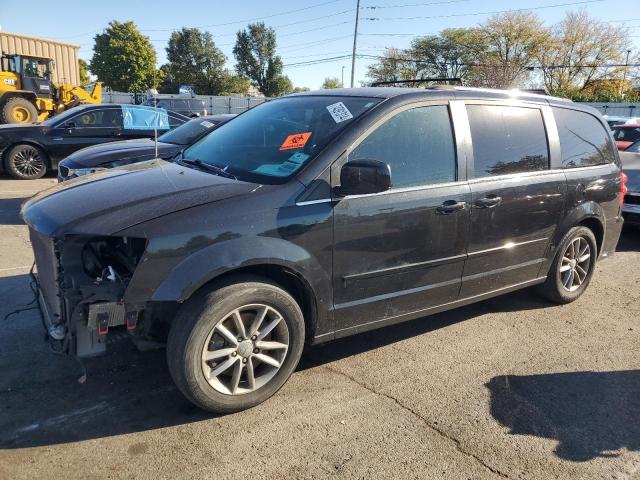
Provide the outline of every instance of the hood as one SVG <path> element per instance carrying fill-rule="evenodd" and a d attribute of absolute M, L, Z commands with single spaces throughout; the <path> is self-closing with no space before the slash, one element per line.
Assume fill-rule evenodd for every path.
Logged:
<path fill-rule="evenodd" d="M 635 192 L 640 193 L 640 153 L 620 152 L 620 156 L 623 172 L 628 176 L 627 187 L 630 192 Z"/>
<path fill-rule="evenodd" d="M 107 163 L 131 159 L 138 161 L 147 160 L 156 158 L 156 152 L 154 140 L 144 138 L 124 141 L 102 143 L 93 146 L 87 147 L 73 153 L 64 159 L 61 163 L 62 166 L 70 168 L 84 168 L 97 167 Z M 183 146 L 166 143 L 162 142 L 158 142 L 158 158 L 164 158 L 172 156 L 181 150 Z"/>
<path fill-rule="evenodd" d="M 635 142 L 627 141 L 622 141 L 618 140 L 614 143 L 616 143 L 616 146 L 619 151 L 623 151 L 625 150 Z"/>
<path fill-rule="evenodd" d="M 173 163 L 160 160 L 155 160 L 108 170 L 61 183 L 36 195 L 23 204 L 21 214 L 25 222 L 31 227 L 47 236 L 58 237 L 67 234 L 92 234 L 109 235 L 138 224 L 176 211 L 249 193 L 258 188 L 256 184 L 233 180 Z"/>

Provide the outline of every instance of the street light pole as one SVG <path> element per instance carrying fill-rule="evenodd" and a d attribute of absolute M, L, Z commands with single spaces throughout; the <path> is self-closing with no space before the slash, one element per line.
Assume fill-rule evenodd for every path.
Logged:
<path fill-rule="evenodd" d="M 625 69 L 623 75 L 623 82 L 626 82 L 627 71 L 628 71 L 629 56 L 631 52 L 631 49 L 628 49 L 626 52 Z"/>
<path fill-rule="evenodd" d="M 354 88 L 355 71 L 356 50 L 357 46 L 358 24 L 359 20 L 360 0 L 357 0 L 356 14 L 354 34 L 352 55 L 351 76 L 351 80 L 350 84 L 351 88 Z"/>

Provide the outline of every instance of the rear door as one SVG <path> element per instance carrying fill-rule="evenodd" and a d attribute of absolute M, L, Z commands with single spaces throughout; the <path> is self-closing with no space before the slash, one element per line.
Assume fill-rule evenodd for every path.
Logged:
<path fill-rule="evenodd" d="M 404 108 L 383 119 L 362 136 L 332 168 L 332 183 L 337 184 L 340 167 L 344 162 L 359 159 L 381 160 L 391 166 L 391 190 L 377 194 L 349 196 L 335 199 L 334 218 L 334 316 L 337 331 L 352 331 L 380 322 L 396 321 L 411 317 L 432 307 L 457 300 L 467 247 L 470 193 L 466 179 L 463 156 L 462 169 L 457 168 L 457 144 L 452 131 L 451 110 L 448 103 L 424 104 Z"/>
<path fill-rule="evenodd" d="M 545 118 L 553 119 L 549 107 L 523 103 L 509 103 L 467 102 L 466 111 L 469 119 L 471 147 L 468 175 L 471 189 L 471 221 L 468 256 L 462 280 L 461 298 L 466 298 L 529 282 L 537 278 L 541 266 L 548 255 L 549 245 L 563 210 L 566 181 L 562 169 L 550 169 L 550 151 Z M 554 124 L 548 133 L 555 136 L 552 145 L 557 149 L 557 132 Z"/>

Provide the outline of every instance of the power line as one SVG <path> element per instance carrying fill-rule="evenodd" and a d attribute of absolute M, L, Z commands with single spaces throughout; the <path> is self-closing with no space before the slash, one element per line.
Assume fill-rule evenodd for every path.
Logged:
<path fill-rule="evenodd" d="M 447 18 L 471 16 L 489 15 L 503 13 L 538 10 L 559 7 L 595 3 L 602 2 L 606 0 L 583 0 L 581 1 L 557 4 L 542 6 L 503 10 L 490 11 L 466 13 L 461 13 L 442 15 L 425 16 L 405 17 L 383 17 L 375 20 L 419 20 L 432 19 Z"/>
<path fill-rule="evenodd" d="M 378 9 L 401 8 L 410 7 L 427 6 L 431 6 L 447 4 L 452 4 L 473 1 L 471 0 L 445 0 L 441 1 L 422 3 L 405 4 L 387 5 L 365 6 L 361 8 L 372 9 Z"/>
<path fill-rule="evenodd" d="M 264 16 L 241 20 L 235 20 L 223 23 L 217 24 L 202 25 L 194 28 L 206 28 L 232 25 L 246 23 L 251 23 L 257 21 L 300 12 L 319 7 L 337 3 L 345 1 L 343 0 L 330 0 L 324 2 L 313 4 L 305 7 L 276 13 Z M 100 32 L 105 28 L 99 28 L 92 31 L 58 38 L 62 39 L 75 38 Z M 153 32 L 172 31 L 176 29 L 138 29 L 142 32 Z M 322 16 L 321 18 L 326 18 L 326 16 Z M 302 22 L 295 22 L 298 23 L 304 23 Z"/>

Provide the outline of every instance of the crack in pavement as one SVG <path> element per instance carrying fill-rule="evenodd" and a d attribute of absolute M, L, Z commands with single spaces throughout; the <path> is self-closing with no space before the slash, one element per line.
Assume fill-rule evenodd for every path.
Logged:
<path fill-rule="evenodd" d="M 327 365 L 322 366 L 335 374 L 341 375 L 357 385 L 374 394 L 391 400 L 404 410 L 410 413 L 417 418 L 430 429 L 442 437 L 454 443 L 456 449 L 462 454 L 471 458 L 486 469 L 503 478 L 510 478 L 507 474 L 489 465 L 485 462 L 476 454 L 465 449 L 458 439 L 448 434 L 443 430 L 430 423 L 427 419 L 410 407 L 404 404 L 397 398 L 385 393 L 380 392 L 369 386 L 359 381 L 350 375 Z"/>

